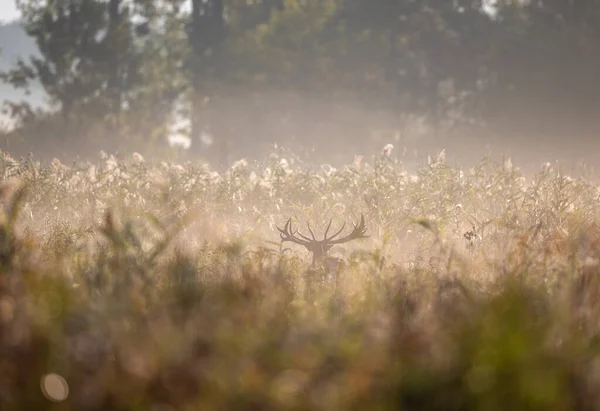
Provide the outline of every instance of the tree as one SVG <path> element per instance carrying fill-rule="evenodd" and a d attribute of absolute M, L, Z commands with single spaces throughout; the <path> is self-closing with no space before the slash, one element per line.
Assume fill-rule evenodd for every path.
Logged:
<path fill-rule="evenodd" d="M 19 2 L 18 6 L 23 14 L 26 32 L 35 39 L 41 55 L 37 57 L 31 57 L 28 62 L 20 60 L 16 69 L 9 72 L 8 79 L 13 85 L 26 86 L 29 79 L 38 79 L 49 96 L 51 104 L 59 109 L 65 122 L 72 120 L 72 111 L 80 104 L 88 104 L 102 84 L 102 79 L 95 74 L 97 64 L 101 63 L 100 42 L 97 40 L 105 26 L 103 8 L 102 4 L 89 0 L 78 2 L 33 1 Z"/>
<path fill-rule="evenodd" d="M 260 2 L 249 2 L 237 0 L 192 0 L 187 29 L 188 37 L 192 52 L 186 66 L 186 70 L 190 84 L 192 153 L 196 155 L 209 153 L 220 165 L 226 165 L 229 161 L 235 144 L 247 130 L 243 130 L 252 104 L 242 108 L 236 102 L 237 98 L 242 97 L 243 91 L 251 88 L 251 79 L 240 74 L 239 68 L 252 63 L 247 60 L 236 60 L 231 47 L 249 31 L 268 23 L 272 13 L 283 8 L 283 0 L 268 0 Z M 203 144 L 200 137 L 207 132 L 215 137 L 211 148 Z M 260 134 L 253 134 L 253 138 L 257 138 Z"/>
<path fill-rule="evenodd" d="M 576 139 L 564 140 L 566 136 L 582 135 L 591 138 L 600 130 L 596 120 L 600 114 L 600 86 L 597 80 L 597 68 L 600 63 L 600 52 L 597 45 L 600 40 L 600 29 L 597 24 L 600 13 L 600 3 L 596 0 L 567 1 L 545 0 L 536 2 L 500 2 L 494 37 L 488 63 L 491 74 L 480 99 L 480 107 L 484 108 L 483 116 L 487 119 L 490 128 L 506 136 L 526 134 L 536 141 L 552 139 L 556 143 L 563 141 L 570 146 L 574 145 Z"/>
<path fill-rule="evenodd" d="M 14 69 L 5 74 L 5 80 L 14 86 L 24 88 L 31 80 L 39 80 L 50 99 L 51 109 L 60 115 L 63 121 L 55 133 L 61 137 L 72 136 L 87 144 L 94 140 L 95 147 L 111 151 L 127 145 L 148 141 L 159 134 L 166 141 L 167 124 L 171 121 L 173 106 L 187 86 L 181 75 L 172 74 L 182 71 L 179 66 L 185 57 L 187 44 L 183 36 L 183 30 L 176 15 L 177 2 L 149 0 L 101 0 L 61 1 L 23 0 L 17 4 L 23 13 L 27 33 L 35 39 L 41 54 L 26 61 L 21 60 Z M 10 106 L 14 115 L 27 116 L 28 122 L 37 121 L 27 106 L 13 102 Z M 46 126 L 44 139 L 50 131 Z"/>
<path fill-rule="evenodd" d="M 158 1 L 152 0 L 137 3 L 140 5 L 137 20 L 141 21 L 133 31 L 138 34 L 134 43 L 137 56 L 136 84 L 127 94 L 127 108 L 124 112 L 124 132 L 130 136 L 139 136 L 140 143 L 157 142 L 164 144 L 174 128 L 178 127 L 177 118 L 187 115 L 181 108 L 190 89 L 189 77 L 183 67 L 191 54 L 185 30 L 185 21 L 187 14 L 182 10 L 183 0 Z"/>
<path fill-rule="evenodd" d="M 286 1 L 283 9 L 272 13 L 268 23 L 260 25 L 234 41 L 232 46 L 240 76 L 260 81 L 264 85 L 305 95 L 330 103 L 324 110 L 320 104 L 308 117 L 299 119 L 306 138 L 318 118 L 330 116 L 330 124 L 337 122 L 335 114 L 342 100 L 364 110 L 387 112 L 395 120 L 388 122 L 391 128 L 402 129 L 409 120 L 420 116 L 439 126 L 466 115 L 468 96 L 477 92 L 482 75 L 481 69 L 484 62 L 491 34 L 491 17 L 484 12 L 483 2 L 473 1 L 438 2 L 434 1 L 370 0 Z M 347 127 L 339 143 L 362 143 L 380 117 L 374 115 L 374 123 Z M 315 130 L 313 140 L 318 141 L 324 130 Z M 354 119 L 350 113 L 342 118 L 351 124 Z"/>
<path fill-rule="evenodd" d="M 218 69 L 223 67 L 222 57 L 223 53 L 221 47 L 226 35 L 226 29 L 223 0 L 191 0 L 192 4 L 187 30 L 192 53 L 187 63 L 187 69 L 191 86 L 191 127 L 192 149 L 197 153 L 201 135 L 207 128 L 207 120 L 203 113 L 207 104 L 213 96 L 211 85 L 215 80 L 218 74 Z M 222 158 L 225 154 L 226 137 L 221 135 Z"/>

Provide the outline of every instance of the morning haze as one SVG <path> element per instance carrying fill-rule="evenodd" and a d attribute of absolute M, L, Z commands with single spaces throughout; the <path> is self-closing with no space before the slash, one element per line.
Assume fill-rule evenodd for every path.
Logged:
<path fill-rule="evenodd" d="M 0 410 L 167 411 L 184 410 L 381 411 L 600 410 L 600 187 L 594 168 L 597 164 L 600 99 L 600 0 L 17 0 L 18 22 L 0 14 L 0 100 L 4 100 L 0 138 Z M 0 0 L 0 13 L 10 9 Z"/>
<path fill-rule="evenodd" d="M 221 0 L 201 1 L 149 2 L 132 7 L 123 0 L 85 2 L 72 7 L 66 4 L 48 13 L 45 2 L 20 2 L 21 19 L 0 28 L 1 60 L 4 82 L 0 90 L 5 104 L 3 148 L 18 155 L 30 153 L 45 158 L 96 158 L 99 151 L 126 154 L 134 151 L 157 157 L 170 153 L 184 159 L 209 162 L 224 168 L 241 158 L 264 159 L 275 142 L 317 163 L 347 164 L 357 155 L 369 157 L 391 142 L 408 164 L 445 149 L 448 158 L 465 164 L 480 160 L 485 154 L 508 155 L 525 168 L 558 159 L 573 165 L 580 160 L 595 163 L 600 92 L 596 76 L 600 53 L 595 46 L 599 32 L 594 23 L 599 7 L 593 2 L 568 3 L 545 1 L 536 6 L 512 2 L 360 1 L 281 1 L 241 2 Z M 29 54 L 38 55 L 38 63 L 32 65 Z M 174 142 L 183 142 L 186 148 L 172 148 Z M 20 56 L 25 65 L 15 65 Z M 27 86 L 33 95 L 23 94 Z"/>

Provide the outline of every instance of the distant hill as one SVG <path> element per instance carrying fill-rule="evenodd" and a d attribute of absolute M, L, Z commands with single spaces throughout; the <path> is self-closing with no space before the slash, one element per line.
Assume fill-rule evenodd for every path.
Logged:
<path fill-rule="evenodd" d="M 30 56 L 40 55 L 35 42 L 27 35 L 19 21 L 4 24 L 0 23 L 0 71 L 4 71 L 9 69 L 14 66 L 19 58 L 27 59 Z M 44 91 L 38 84 L 32 87 L 32 94 L 28 96 L 21 92 L 14 89 L 9 85 L 0 82 L 0 105 L 6 100 L 14 100 L 19 101 L 24 99 L 34 105 L 39 106 L 44 104 Z M 0 124 L 6 123 L 7 119 L 0 114 Z"/>

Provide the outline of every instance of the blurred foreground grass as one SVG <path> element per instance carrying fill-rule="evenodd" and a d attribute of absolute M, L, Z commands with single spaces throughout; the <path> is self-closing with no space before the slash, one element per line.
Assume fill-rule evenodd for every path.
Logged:
<path fill-rule="evenodd" d="M 342 170 L 306 167 L 287 153 L 278 152 L 260 164 L 239 163 L 221 175 L 198 165 L 149 164 L 139 156 L 121 160 L 106 156 L 99 165 L 38 164 L 31 159 L 16 160 L 4 153 L 0 170 L 4 180 L 0 229 L 0 409 L 7 410 L 585 410 L 600 409 L 600 284 L 599 280 L 600 230 L 595 226 L 600 208 L 598 187 L 586 179 L 566 176 L 556 167 L 545 164 L 538 175 L 526 179 L 509 161 L 498 164 L 486 160 L 470 171 L 447 167 L 442 155 L 412 174 L 386 152 L 369 164 L 358 162 Z M 339 223 L 364 212 L 371 238 L 336 250 L 345 262 L 330 273 L 309 271 L 306 256 L 279 246 L 274 226 L 291 217 L 322 227 L 330 215 Z"/>

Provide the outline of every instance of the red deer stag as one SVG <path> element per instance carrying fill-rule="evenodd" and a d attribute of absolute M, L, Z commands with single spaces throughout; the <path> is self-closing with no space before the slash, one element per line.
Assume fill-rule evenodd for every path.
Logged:
<path fill-rule="evenodd" d="M 362 213 L 359 225 L 353 223 L 354 227 L 353 231 L 349 234 L 340 238 L 335 238 L 345 229 L 345 222 L 342 226 L 341 229 L 330 237 L 327 236 L 332 223 L 331 219 L 326 229 L 323 240 L 317 240 L 313 231 L 307 222 L 308 229 L 312 238 L 306 236 L 296 230 L 292 230 L 291 217 L 286 223 L 283 229 L 277 227 L 280 233 L 282 242 L 289 241 L 303 246 L 312 253 L 312 261 L 311 268 L 316 268 L 318 263 L 323 263 L 326 258 L 329 251 L 334 245 L 348 242 L 352 240 L 370 237 L 366 233 L 367 229 L 365 223 Z"/>

